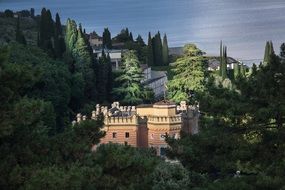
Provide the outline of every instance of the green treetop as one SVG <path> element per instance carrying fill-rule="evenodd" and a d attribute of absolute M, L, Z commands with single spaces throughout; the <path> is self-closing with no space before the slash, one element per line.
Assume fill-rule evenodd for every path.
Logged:
<path fill-rule="evenodd" d="M 154 64 L 154 57 L 153 50 L 153 46 L 151 34 L 149 31 L 148 38 L 148 44 L 147 48 L 148 46 L 147 53 L 147 62 L 148 66 L 153 66 Z"/>
<path fill-rule="evenodd" d="M 16 41 L 19 43 L 26 45 L 26 40 L 24 35 L 20 29 L 20 17 L 17 18 L 16 33 Z"/>
<path fill-rule="evenodd" d="M 193 44 L 188 44 L 184 46 L 184 56 L 176 61 L 174 67 L 171 71 L 173 72 L 173 79 L 168 82 L 168 88 L 169 98 L 176 102 L 179 102 L 183 100 L 188 100 L 189 94 L 193 91 L 198 92 L 202 92 L 204 89 L 206 71 L 206 67 L 205 60 L 203 56 L 203 52 L 199 49 Z"/>
<path fill-rule="evenodd" d="M 111 34 L 108 28 L 105 28 L 103 34 L 103 47 L 105 48 L 112 49 L 112 45 Z"/>
<path fill-rule="evenodd" d="M 66 45 L 68 52 L 72 54 L 72 52 L 75 46 L 76 40 L 77 42 L 77 37 L 78 35 L 76 22 L 74 20 L 68 19 L 67 21 L 66 28 L 66 32 L 65 39 Z"/>
<path fill-rule="evenodd" d="M 240 67 L 238 63 L 234 64 L 234 79 L 237 80 L 239 78 L 240 74 Z"/>
<path fill-rule="evenodd" d="M 162 44 L 160 32 L 158 32 L 155 36 L 153 40 L 153 43 L 154 47 L 153 45 L 154 55 L 154 63 L 156 66 L 160 66 L 163 65 L 162 54 Z"/>
<path fill-rule="evenodd" d="M 116 81 L 120 83 L 122 85 L 119 87 L 114 89 L 114 93 L 120 97 L 122 98 L 122 102 L 125 104 L 138 104 L 143 102 L 143 87 L 141 83 L 141 81 L 143 78 L 141 69 L 139 65 L 139 61 L 136 55 L 135 51 L 130 51 L 124 54 L 123 61 L 122 73 L 117 79 L 116 77 Z"/>
<path fill-rule="evenodd" d="M 267 41 L 266 43 L 264 56 L 263 65 L 267 65 L 270 61 L 271 56 L 274 54 L 275 54 L 274 51 L 274 49 L 272 41 Z"/>

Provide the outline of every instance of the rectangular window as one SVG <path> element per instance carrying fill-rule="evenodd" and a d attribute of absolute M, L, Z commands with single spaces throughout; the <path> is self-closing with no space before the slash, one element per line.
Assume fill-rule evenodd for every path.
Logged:
<path fill-rule="evenodd" d="M 125 134 L 125 138 L 129 138 L 129 132 L 126 132 Z"/>
<path fill-rule="evenodd" d="M 114 137 L 112 138 L 117 138 L 117 133 L 115 131 L 112 136 Z"/>
<path fill-rule="evenodd" d="M 126 147 L 128 144 L 128 142 L 125 141 L 124 144 Z"/>

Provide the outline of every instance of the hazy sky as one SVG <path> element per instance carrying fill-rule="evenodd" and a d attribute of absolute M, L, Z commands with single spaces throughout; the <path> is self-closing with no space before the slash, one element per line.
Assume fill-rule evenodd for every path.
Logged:
<path fill-rule="evenodd" d="M 63 24 L 68 17 L 75 19 L 77 22 L 81 22 L 87 31 L 97 31 L 100 35 L 105 27 L 109 27 L 112 34 L 116 34 L 124 27 L 128 27 L 135 37 L 138 33 L 146 38 L 148 31 L 155 32 L 159 29 L 162 33 L 167 33 L 170 46 L 181 46 L 188 42 L 194 42 L 203 50 L 210 54 L 219 54 L 219 41 L 223 40 L 228 47 L 228 54 L 236 58 L 247 59 L 258 59 L 263 57 L 264 48 L 266 40 L 273 40 L 277 53 L 281 42 L 285 42 L 285 0 L 79 0 L 0 0 L 0 9 L 4 10 L 8 8 L 14 10 L 19 10 L 34 7 L 38 14 L 42 7 L 50 8 L 53 14 L 59 11 Z"/>

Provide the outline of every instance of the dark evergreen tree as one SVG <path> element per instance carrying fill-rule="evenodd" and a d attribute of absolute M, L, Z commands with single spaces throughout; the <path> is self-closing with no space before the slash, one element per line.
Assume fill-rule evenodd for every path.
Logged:
<path fill-rule="evenodd" d="M 227 52 L 227 47 L 225 46 L 223 46 L 222 51 L 222 57 L 221 61 L 222 61 L 220 65 L 220 73 L 222 78 L 224 79 L 228 77 L 227 74 L 227 65 L 228 61 Z"/>
<path fill-rule="evenodd" d="M 103 34 L 103 47 L 108 49 L 112 49 L 112 45 L 111 34 L 108 28 L 105 28 Z"/>
<path fill-rule="evenodd" d="M 74 20 L 72 20 L 68 19 L 67 21 L 66 28 L 66 32 L 65 37 L 66 47 L 67 51 L 71 54 L 73 54 L 74 48 L 75 50 L 75 46 L 77 39 L 78 35 L 77 26 Z"/>
<path fill-rule="evenodd" d="M 140 46 L 142 47 L 146 45 L 142 37 L 140 36 L 142 35 L 138 35 L 138 37 L 136 39 L 136 43 Z"/>
<path fill-rule="evenodd" d="M 131 50 L 132 51 L 129 51 L 124 54 L 123 61 L 122 73 L 118 78 L 114 79 L 119 82 L 121 85 L 120 87 L 114 88 L 114 96 L 115 94 L 117 98 L 120 98 L 121 102 L 128 105 L 139 104 L 143 102 L 144 92 L 143 85 L 142 87 L 141 81 L 143 77 L 141 69 L 139 65 L 139 61 L 137 57 L 135 52 Z"/>
<path fill-rule="evenodd" d="M 109 102 L 109 103 L 113 101 L 112 90 L 113 92 L 114 83 L 113 85 L 114 78 L 112 70 L 112 64 L 111 59 L 109 54 L 108 53 L 106 61 L 107 63 L 107 69 L 106 67 L 107 73 L 107 84 L 106 88 L 107 90 L 107 102 Z"/>
<path fill-rule="evenodd" d="M 113 77 L 111 59 L 108 53 L 107 56 L 104 51 L 103 49 L 102 54 L 102 55 L 99 59 L 96 68 L 96 83 L 97 95 L 97 99 L 98 103 L 110 103 L 112 100 L 113 80 L 114 80 Z"/>
<path fill-rule="evenodd" d="M 134 41 L 133 36 L 131 31 L 129 37 L 131 42 L 133 42 Z"/>
<path fill-rule="evenodd" d="M 251 74 L 252 76 L 256 76 L 257 72 L 257 67 L 255 63 L 254 63 L 252 67 L 252 71 Z"/>
<path fill-rule="evenodd" d="M 162 55 L 163 53 L 162 57 L 163 55 L 163 65 L 168 65 L 169 63 L 169 54 L 168 43 L 166 33 L 163 38 Z"/>
<path fill-rule="evenodd" d="M 14 14 L 12 10 L 7 9 L 4 11 L 5 17 L 12 18 L 13 18 Z"/>
<path fill-rule="evenodd" d="M 57 12 L 56 14 L 56 18 L 55 27 L 55 31 L 56 35 L 61 36 L 62 36 L 62 27 L 59 14 Z"/>
<path fill-rule="evenodd" d="M 50 10 L 46 10 L 44 7 L 41 12 L 40 27 L 40 43 L 39 43 L 41 48 L 48 52 L 49 55 L 53 57 L 55 56 L 54 47 L 54 35 L 55 33 L 54 22 L 52 18 Z"/>
<path fill-rule="evenodd" d="M 221 77 L 222 75 L 223 61 L 223 45 L 221 40 L 220 45 L 220 58 L 219 73 Z"/>
<path fill-rule="evenodd" d="M 280 49 L 280 57 L 283 59 L 285 59 L 285 43 L 282 43 Z"/>
<path fill-rule="evenodd" d="M 154 65 L 158 66 L 162 66 L 163 65 L 162 54 L 162 44 L 160 32 L 159 32 L 155 35 L 154 40 Z"/>
<path fill-rule="evenodd" d="M 147 52 L 147 62 L 148 66 L 154 66 L 154 57 L 153 44 L 151 34 L 149 31 L 148 38 L 148 44 L 147 49 L 148 47 Z"/>
<path fill-rule="evenodd" d="M 31 18 L 34 18 L 35 16 L 35 9 L 33 8 L 31 8 L 30 11 Z"/>
<path fill-rule="evenodd" d="M 25 45 L 27 44 L 26 41 L 25 37 L 20 28 L 20 17 L 17 18 L 16 31 L 16 40 L 17 42 L 22 44 Z"/>
<path fill-rule="evenodd" d="M 267 41 L 266 43 L 264 56 L 263 65 L 267 65 L 270 61 L 271 55 L 275 54 L 273 45 L 272 41 Z"/>
<path fill-rule="evenodd" d="M 66 47 L 64 37 L 62 31 L 62 27 L 60 19 L 58 12 L 56 15 L 55 30 L 54 44 L 55 54 L 57 58 L 62 58 L 64 51 L 65 53 Z"/>

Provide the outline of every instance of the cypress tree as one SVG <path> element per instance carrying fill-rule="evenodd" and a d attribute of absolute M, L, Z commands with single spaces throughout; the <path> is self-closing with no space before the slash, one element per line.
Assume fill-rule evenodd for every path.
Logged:
<path fill-rule="evenodd" d="M 61 58 L 63 54 L 64 53 L 66 48 L 65 43 L 62 32 L 62 27 L 59 15 L 57 12 L 56 14 L 55 30 L 54 45 L 55 53 L 56 57 Z"/>
<path fill-rule="evenodd" d="M 164 34 L 163 40 L 163 44 L 162 49 L 163 47 L 162 51 L 163 57 L 163 65 L 168 65 L 169 62 L 168 57 L 169 59 L 169 54 L 168 43 L 166 34 Z"/>
<path fill-rule="evenodd" d="M 251 74 L 252 76 L 256 76 L 257 72 L 257 67 L 255 63 L 254 63 L 252 67 L 252 71 Z"/>
<path fill-rule="evenodd" d="M 131 42 L 133 42 L 134 41 L 133 36 L 131 31 L 129 37 Z"/>
<path fill-rule="evenodd" d="M 225 45 L 223 48 L 223 55 L 221 69 L 221 75 L 223 79 L 227 78 L 227 59 L 228 61 L 227 54 L 227 48 Z"/>
<path fill-rule="evenodd" d="M 97 95 L 97 99 L 98 103 L 105 103 L 105 102 L 107 98 L 107 91 L 108 77 L 107 62 L 107 58 L 103 48 L 101 55 L 102 53 L 102 55 L 99 59 L 97 64 L 96 83 Z"/>
<path fill-rule="evenodd" d="M 283 60 L 285 57 L 285 43 L 282 43 L 281 47 L 280 45 L 280 56 Z"/>
<path fill-rule="evenodd" d="M 30 9 L 31 18 L 34 18 L 35 16 L 35 9 L 33 8 Z"/>
<path fill-rule="evenodd" d="M 220 66 L 219 73 L 221 77 L 222 75 L 223 61 L 223 49 L 222 40 L 220 43 Z"/>
<path fill-rule="evenodd" d="M 163 65 L 162 58 L 162 44 L 160 32 L 158 31 L 159 32 L 155 35 L 154 40 L 154 65 L 159 66 Z"/>
<path fill-rule="evenodd" d="M 266 43 L 264 57 L 263 64 L 264 66 L 268 64 L 270 61 L 270 59 L 273 54 L 275 54 L 273 45 L 272 41 L 267 41 Z"/>
<path fill-rule="evenodd" d="M 238 63 L 234 64 L 234 79 L 237 80 L 239 78 L 240 74 L 240 68 Z"/>
<path fill-rule="evenodd" d="M 113 98 L 112 99 L 113 83 L 114 79 L 112 69 L 112 65 L 110 56 L 108 53 L 106 61 L 107 63 L 106 62 L 107 69 L 106 67 L 107 73 L 107 87 L 106 85 L 107 93 L 107 100 L 108 102 L 112 102 Z"/>
<path fill-rule="evenodd" d="M 38 31 L 37 34 L 37 46 L 40 47 L 40 35 Z"/>
<path fill-rule="evenodd" d="M 45 39 L 47 38 L 46 35 L 47 37 L 46 31 L 47 33 L 46 26 L 47 28 L 46 23 L 46 10 L 44 7 L 41 11 L 40 24 L 40 32 L 39 36 L 40 38 L 39 42 L 40 41 L 39 43 L 40 47 L 43 47 Z"/>
<path fill-rule="evenodd" d="M 104 28 L 103 37 L 103 47 L 105 48 L 112 49 L 112 45 L 111 34 L 108 28 Z"/>
<path fill-rule="evenodd" d="M 241 77 L 245 77 L 245 67 L 243 63 L 242 63 L 240 67 L 240 71 Z"/>
<path fill-rule="evenodd" d="M 66 44 L 66 48 L 70 54 L 72 54 L 75 47 L 75 44 L 77 40 L 78 36 L 77 26 L 74 20 L 67 19 L 66 30 L 65 40 Z"/>
<path fill-rule="evenodd" d="M 19 43 L 26 45 L 26 40 L 21 30 L 20 29 L 20 17 L 17 18 L 16 31 L 16 41 Z"/>
<path fill-rule="evenodd" d="M 263 64 L 266 64 L 268 60 L 269 50 L 269 42 L 267 41 L 266 43 L 264 55 Z"/>
<path fill-rule="evenodd" d="M 149 31 L 148 38 L 147 57 L 147 62 L 148 66 L 153 66 L 154 64 L 154 57 L 153 44 L 151 34 Z"/>
<path fill-rule="evenodd" d="M 62 36 L 62 27 L 59 14 L 57 13 L 56 12 L 56 17 L 55 28 L 55 32 L 57 36 Z"/>
<path fill-rule="evenodd" d="M 50 10 L 46 10 L 44 7 L 41 12 L 40 27 L 40 43 L 39 43 L 41 48 L 47 51 L 49 55 L 53 56 L 55 55 L 54 48 L 54 22 L 52 18 Z"/>
<path fill-rule="evenodd" d="M 45 17 L 46 21 L 45 19 L 46 24 L 47 36 L 46 40 L 50 40 L 53 36 L 54 38 L 54 21 L 53 21 L 51 13 L 49 9 L 46 11 L 46 19 Z"/>

